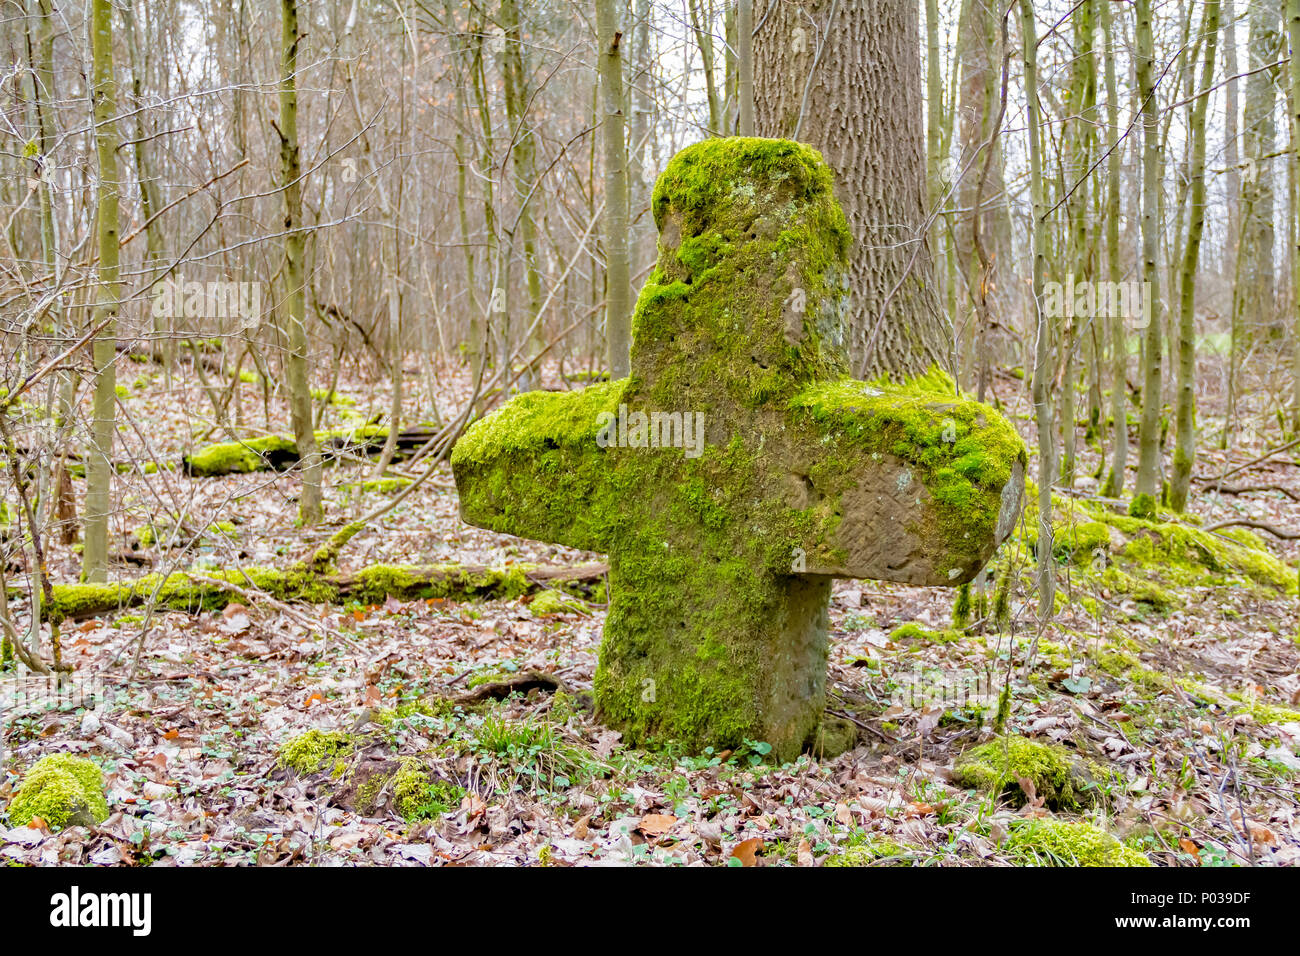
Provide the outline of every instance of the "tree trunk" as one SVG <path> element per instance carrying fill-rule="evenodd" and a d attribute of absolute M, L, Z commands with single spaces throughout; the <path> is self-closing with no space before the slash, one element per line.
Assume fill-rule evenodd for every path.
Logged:
<path fill-rule="evenodd" d="M 1289 78 L 1291 95 L 1291 144 L 1293 155 L 1292 165 L 1293 177 L 1300 168 L 1300 0 L 1287 0 L 1287 23 L 1290 48 Z M 1292 255 L 1293 279 L 1292 306 L 1296 313 L 1292 345 L 1293 353 L 1293 428 L 1300 432 L 1300 222 L 1295 231 L 1296 243 Z M 1296 185 L 1296 202 L 1300 204 L 1300 185 Z M 1295 217 L 1300 221 L 1300 210 Z"/>
<path fill-rule="evenodd" d="M 1160 176 L 1161 159 L 1158 128 L 1158 106 L 1154 70 L 1154 48 L 1151 0 L 1136 0 L 1136 70 L 1143 125 L 1142 154 L 1142 198 L 1141 225 L 1144 295 L 1150 298 L 1151 308 L 1144 332 L 1142 415 L 1139 437 L 1139 459 L 1135 490 L 1129 511 L 1138 517 L 1155 517 L 1160 495 L 1161 467 L 1162 358 L 1161 303 L 1159 292 L 1158 247 Z"/>
<path fill-rule="evenodd" d="M 910 377 L 935 366 L 955 373 L 951 324 L 940 308 L 925 231 L 926 176 L 917 5 L 914 0 L 809 0 L 771 5 L 754 40 L 754 59 L 766 65 L 755 80 L 755 125 L 759 136 L 792 138 L 818 147 L 835 175 L 835 190 L 856 241 L 850 259 L 846 329 L 853 371 L 859 378 Z"/>
<path fill-rule="evenodd" d="M 753 0 L 738 0 L 736 22 L 738 68 L 737 66 L 738 132 L 739 136 L 754 136 L 754 128 L 753 20 Z"/>
<path fill-rule="evenodd" d="M 1274 4 L 1258 2 L 1249 5 L 1249 69 L 1254 71 L 1247 77 L 1243 118 L 1243 144 L 1247 166 L 1243 187 L 1250 195 L 1251 214 L 1242 218 L 1242 229 L 1249 232 L 1249 240 L 1244 247 L 1249 253 L 1241 273 L 1248 299 L 1245 312 L 1257 326 L 1271 325 L 1275 317 L 1276 297 L 1276 279 L 1274 265 L 1274 187 L 1271 156 L 1276 138 L 1275 109 L 1279 69 L 1268 65 L 1277 61 L 1282 42 L 1278 30 L 1279 10 Z"/>
<path fill-rule="evenodd" d="M 630 374 L 631 314 L 632 307 L 628 239 L 628 194 L 622 57 L 620 47 L 622 35 L 617 26 L 614 0 L 598 0 L 596 7 L 596 35 L 603 116 L 600 124 L 604 163 L 606 290 L 606 341 L 611 379 L 625 378 Z"/>
<path fill-rule="evenodd" d="M 1107 138 L 1106 201 L 1104 219 L 1106 225 L 1107 281 L 1117 284 L 1121 278 L 1120 251 L 1120 232 L 1121 152 L 1117 81 L 1115 68 L 1116 46 L 1114 38 L 1110 3 L 1098 3 L 1100 27 L 1105 39 L 1104 63 L 1107 104 Z M 1109 316 L 1111 353 L 1110 377 L 1111 385 L 1111 412 L 1113 428 L 1113 445 L 1110 469 L 1101 491 L 1102 495 L 1116 498 L 1121 497 L 1125 486 L 1128 456 L 1127 391 L 1128 339 L 1124 316 L 1117 309 Z"/>
<path fill-rule="evenodd" d="M 290 408 L 297 452 L 302 460 L 302 486 L 299 502 L 299 519 L 306 526 L 316 525 L 323 516 L 321 485 L 321 462 L 313 429 L 305 314 L 304 269 L 305 236 L 303 232 L 301 175 L 297 129 L 296 73 L 299 37 L 296 0 L 281 0 L 282 29 L 281 46 L 282 79 L 279 122 L 282 184 L 284 200 L 284 262 L 285 300 L 281 307 L 288 352 L 285 364 Z"/>
<path fill-rule="evenodd" d="M 103 582 L 107 576 L 108 542 L 113 447 L 116 429 L 116 322 L 119 293 L 119 201 L 117 159 L 117 132 L 114 124 L 115 106 L 112 48 L 112 5 L 110 0 L 93 0 L 91 10 L 92 92 L 98 172 L 97 204 L 99 268 L 94 325 L 105 323 L 93 341 L 92 351 L 96 377 L 92 411 L 91 446 L 87 459 L 87 485 L 85 507 L 86 530 L 83 561 L 83 578 L 89 582 Z"/>
<path fill-rule="evenodd" d="M 1205 124 L 1209 94 L 1198 97 L 1194 104 L 1189 133 L 1191 140 L 1189 221 L 1180 284 L 1178 358 L 1178 389 L 1176 411 L 1176 445 L 1170 482 L 1169 505 L 1174 511 L 1185 512 L 1196 449 L 1195 404 L 1195 282 L 1204 223 L 1205 203 L 1205 165 L 1206 145 Z M 1202 31 L 1206 46 L 1200 89 L 1208 90 L 1213 82 L 1220 5 L 1219 0 L 1206 0 Z"/>
<path fill-rule="evenodd" d="M 527 370 L 521 381 L 521 387 L 528 390 L 540 387 L 540 370 L 536 362 L 545 344 L 541 321 L 542 297 L 540 276 L 537 266 L 537 230 L 534 212 L 537 201 L 535 186 L 537 182 L 535 141 L 527 114 L 530 104 L 530 88 L 524 64 L 520 16 L 517 0 L 501 0 L 501 23 L 505 36 L 502 64 L 506 112 L 514 140 L 511 152 L 514 190 L 519 204 L 518 233 L 521 237 L 529 304 L 528 317 L 524 327 L 528 338 L 524 352 Z"/>
<path fill-rule="evenodd" d="M 1045 209 L 1040 133 L 1040 110 L 1038 102 L 1037 33 L 1032 0 L 1021 0 L 1023 72 L 1026 93 L 1029 151 L 1031 206 L 1031 238 L 1033 253 L 1031 288 L 1036 319 L 1035 362 L 1031 387 L 1039 449 L 1038 495 L 1039 513 L 1038 541 L 1036 550 L 1040 621 L 1047 621 L 1053 615 L 1056 585 L 1051 494 L 1055 472 L 1055 441 L 1050 390 L 1052 371 L 1050 347 L 1050 323 L 1043 301 L 1043 289 L 1047 269 Z"/>

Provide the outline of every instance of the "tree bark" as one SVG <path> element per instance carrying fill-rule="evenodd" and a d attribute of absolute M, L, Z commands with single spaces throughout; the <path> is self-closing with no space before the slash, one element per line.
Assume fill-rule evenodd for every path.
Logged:
<path fill-rule="evenodd" d="M 907 378 L 935 366 L 955 373 L 951 323 L 940 307 L 925 230 L 926 176 L 917 3 L 913 0 L 802 0 L 772 5 L 754 39 L 754 57 L 766 67 L 755 77 L 755 123 L 758 136 L 794 138 L 819 148 L 835 175 L 835 191 L 855 239 L 848 276 L 847 343 L 854 373 L 860 378 Z"/>
<path fill-rule="evenodd" d="M 116 321 L 119 305 L 119 186 L 116 154 L 118 139 L 115 124 L 115 89 L 112 52 L 112 5 L 110 0 L 93 0 L 91 9 L 92 93 L 98 172 L 97 206 L 99 267 L 94 324 L 106 323 L 93 342 L 92 351 L 95 373 L 90 452 L 87 457 L 87 485 L 85 507 L 86 532 L 83 559 L 83 578 L 89 582 L 106 581 L 113 445 L 116 431 Z"/>
<path fill-rule="evenodd" d="M 1121 281 L 1120 238 L 1121 151 L 1117 76 L 1115 66 L 1116 46 L 1113 31 L 1110 2 L 1100 2 L 1098 6 L 1100 27 L 1105 38 L 1104 68 L 1107 104 L 1107 147 L 1105 219 L 1106 228 L 1107 280 L 1113 284 Z M 1111 403 L 1113 435 L 1110 469 L 1101 491 L 1101 495 L 1116 498 L 1121 497 L 1125 486 L 1128 455 L 1127 390 L 1128 342 L 1124 316 L 1116 309 L 1109 318 Z"/>
<path fill-rule="evenodd" d="M 1040 621 L 1047 621 L 1053 616 L 1056 586 L 1051 493 L 1055 471 L 1055 434 L 1049 385 L 1052 374 L 1050 342 L 1051 330 L 1043 300 L 1043 290 L 1047 268 L 1047 237 L 1044 221 L 1045 210 L 1040 131 L 1041 114 L 1038 99 L 1037 32 L 1032 0 L 1020 0 L 1021 11 L 1023 71 L 1026 94 L 1030 170 L 1032 267 L 1031 288 L 1035 317 L 1035 363 L 1031 387 L 1039 449 L 1038 497 L 1039 523 L 1036 555 Z"/>
<path fill-rule="evenodd" d="M 604 161 L 606 292 L 606 341 L 611 379 L 626 378 L 630 372 L 631 318 L 632 305 L 628 240 L 628 194 L 622 57 L 620 47 L 622 35 L 618 28 L 614 0 L 598 0 L 596 7 L 596 34 L 602 105 L 601 135 Z"/>
<path fill-rule="evenodd" d="M 1189 131 L 1191 139 L 1189 225 L 1182 266 L 1180 286 L 1176 421 L 1176 444 L 1170 481 L 1169 504 L 1174 511 L 1185 512 L 1196 451 L 1195 402 L 1195 282 L 1204 223 L 1205 205 L 1205 168 L 1206 142 L 1205 125 L 1209 96 L 1204 94 L 1195 101 Z M 1208 90 L 1213 82 L 1220 7 L 1219 0 L 1206 0 L 1202 31 L 1206 46 L 1200 89 Z"/>
<path fill-rule="evenodd" d="M 1160 496 L 1161 466 L 1162 356 L 1161 305 L 1159 290 L 1158 245 L 1161 157 L 1158 128 L 1158 105 L 1154 69 L 1154 47 L 1151 0 L 1136 0 L 1136 71 L 1142 118 L 1142 196 L 1141 225 L 1144 296 L 1150 297 L 1151 307 L 1144 334 L 1142 414 L 1139 438 L 1139 459 L 1134 496 L 1129 510 L 1138 517 L 1155 517 Z"/>
<path fill-rule="evenodd" d="M 296 0 L 281 0 L 281 78 L 279 127 L 285 235 L 283 272 L 285 284 L 285 301 L 281 306 L 288 353 L 285 364 L 290 407 L 296 447 L 302 462 L 302 486 L 299 502 L 299 521 L 308 526 L 319 523 L 323 515 L 321 484 L 321 462 L 313 429 L 305 313 L 304 268 L 305 236 L 303 230 L 301 177 L 297 125 L 296 77 L 299 36 Z"/>

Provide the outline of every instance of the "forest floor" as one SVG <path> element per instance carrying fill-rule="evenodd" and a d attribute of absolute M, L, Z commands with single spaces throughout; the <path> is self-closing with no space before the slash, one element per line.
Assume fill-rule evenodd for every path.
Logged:
<path fill-rule="evenodd" d="M 982 865 L 1087 862 L 1100 843 L 1057 840 L 1054 822 L 1090 823 L 1160 865 L 1291 865 L 1300 861 L 1296 787 L 1300 765 L 1300 653 L 1295 586 L 1296 543 L 1235 533 L 1230 539 L 1289 562 L 1290 590 L 1209 567 L 1172 569 L 1138 561 L 1131 527 L 1111 550 L 1136 556 L 1122 577 L 1091 567 L 1088 551 L 1062 556 L 1062 608 L 1045 631 L 1034 627 L 1032 569 L 1011 564 L 1026 549 L 1008 544 L 1009 619 L 952 631 L 953 591 L 837 580 L 832 597 L 828 703 L 858 727 L 856 746 L 837 757 L 775 764 L 757 740 L 735 752 L 699 755 L 632 750 L 593 718 L 589 696 L 605 608 L 584 602 L 396 600 L 370 606 L 287 605 L 248 595 L 219 612 L 130 609 L 64 624 L 63 647 L 81 688 L 104 692 L 99 706 L 37 693 L 8 702 L 0 807 L 6 806 L 23 770 L 49 752 L 87 756 L 104 769 L 111 815 L 95 829 L 0 828 L 0 857 L 11 863 L 165 865 L 543 864 L 810 865 L 831 863 Z M 116 546 L 133 554 L 112 576 L 125 580 L 149 570 L 287 565 L 311 552 L 332 530 L 383 502 L 383 492 L 360 490 L 368 464 L 326 468 L 327 528 L 295 529 L 296 476 L 271 472 L 195 480 L 169 469 L 123 474 Z M 439 473 L 350 543 L 339 562 L 346 571 L 377 562 L 574 565 L 601 557 L 489 533 L 460 524 L 450 470 Z M 143 366 L 122 405 L 133 416 L 122 441 L 136 460 L 175 461 L 207 426 L 196 418 L 205 401 L 197 389 L 168 385 L 156 368 Z M 959 770 L 963 753 L 988 738 L 1009 679 L 1005 733 L 1049 746 L 1090 771 L 1079 792 L 1014 772 L 979 790 Z M 1243 516 L 1298 531 L 1297 506 L 1282 492 L 1197 495 L 1193 508 L 1206 524 Z M 382 385 L 344 383 L 324 425 L 363 421 L 388 406 Z M 1300 466 L 1292 450 L 1233 479 L 1300 492 Z M 173 524 L 182 513 L 189 528 L 212 528 L 187 552 L 141 543 L 137 528 Z M 468 701 L 470 691 L 532 671 L 547 672 L 562 689 L 541 686 L 500 700 Z M 1231 454 L 1209 451 L 1197 473 L 1212 476 L 1267 449 L 1246 439 Z M 999 393 L 1026 438 L 1031 432 L 1022 385 L 1006 380 Z M 57 581 L 76 581 L 76 549 L 55 544 L 49 565 Z M 261 419 L 260 394 L 253 383 L 241 387 L 245 417 Z M 418 392 L 408 402 L 412 418 L 430 414 Z M 1080 474 L 1095 472 L 1096 451 L 1081 455 Z M 964 687 L 945 699 L 932 691 L 945 683 Z M 142 671 L 127 676 L 138 643 Z M 463 395 L 461 380 L 440 389 Z M 288 421 L 274 403 L 270 420 Z"/>

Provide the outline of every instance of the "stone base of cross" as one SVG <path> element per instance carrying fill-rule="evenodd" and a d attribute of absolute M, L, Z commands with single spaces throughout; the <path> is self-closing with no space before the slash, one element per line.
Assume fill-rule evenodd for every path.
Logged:
<path fill-rule="evenodd" d="M 961 396 L 940 370 L 902 384 L 848 379 L 841 324 L 849 231 L 832 193 L 830 172 L 815 149 L 780 139 L 726 138 L 704 141 L 677 154 L 659 178 L 652 200 L 661 253 L 635 307 L 630 378 L 566 393 L 533 392 L 520 395 L 466 431 L 451 455 L 464 521 L 480 527 L 610 555 L 610 601 L 594 688 L 599 717 L 633 743 L 677 743 L 695 751 L 766 740 L 779 758 L 790 759 L 813 741 L 824 711 L 830 587 L 835 577 L 868 578 L 927 585 L 959 585 L 974 578 L 1015 523 L 1023 487 L 1026 449 L 1011 425 L 993 409 Z"/>

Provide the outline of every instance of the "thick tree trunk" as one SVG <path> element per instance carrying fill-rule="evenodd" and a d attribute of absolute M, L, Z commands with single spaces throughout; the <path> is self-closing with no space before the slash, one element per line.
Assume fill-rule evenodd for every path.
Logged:
<path fill-rule="evenodd" d="M 926 177 L 917 4 L 914 0 L 804 0 L 774 4 L 766 13 L 754 41 L 754 59 L 764 65 L 755 78 L 755 127 L 759 136 L 793 138 L 819 148 L 835 175 L 835 190 L 855 239 L 850 262 L 846 323 L 850 358 L 858 378 L 907 377 L 937 366 L 954 373 L 952 327 L 939 302 L 925 230 Z"/>
<path fill-rule="evenodd" d="M 1249 5 L 1249 69 L 1254 71 L 1247 77 L 1243 118 L 1243 144 L 1247 166 L 1243 187 L 1249 194 L 1251 209 L 1249 216 L 1243 215 L 1242 229 L 1249 233 L 1249 241 L 1243 245 L 1248 255 L 1241 274 L 1248 294 L 1247 314 L 1262 327 L 1275 319 L 1276 283 L 1274 264 L 1274 204 L 1275 194 L 1272 158 L 1276 140 L 1275 108 L 1279 69 L 1270 65 L 1277 61 L 1281 48 L 1281 37 L 1278 29 L 1280 9 L 1271 3 L 1256 2 Z"/>

